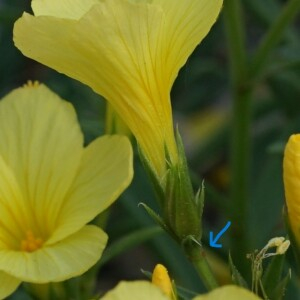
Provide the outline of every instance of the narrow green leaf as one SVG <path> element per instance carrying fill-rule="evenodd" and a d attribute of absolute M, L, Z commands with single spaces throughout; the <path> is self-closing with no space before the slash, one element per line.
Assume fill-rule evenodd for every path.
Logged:
<path fill-rule="evenodd" d="M 201 186 L 198 191 L 196 195 L 195 196 L 195 202 L 198 209 L 198 214 L 200 219 L 202 219 L 203 211 L 204 207 L 205 193 L 205 188 L 204 181 L 203 179 Z"/>
<path fill-rule="evenodd" d="M 284 263 L 285 255 L 277 255 L 272 258 L 272 259 L 267 268 L 262 279 L 262 284 L 267 295 L 272 299 L 274 299 L 270 296 L 272 295 L 280 280 L 283 269 Z"/>
<path fill-rule="evenodd" d="M 237 285 L 245 288 L 248 289 L 248 285 L 247 283 L 238 270 L 235 266 L 232 259 L 230 252 L 229 254 L 229 263 L 232 279 L 233 283 L 235 283 Z"/>
<path fill-rule="evenodd" d="M 289 282 L 291 278 L 291 270 L 289 270 L 285 277 L 278 283 L 276 287 L 273 291 L 273 292 L 270 296 L 272 300 L 282 300 L 284 297 L 287 285 Z"/>

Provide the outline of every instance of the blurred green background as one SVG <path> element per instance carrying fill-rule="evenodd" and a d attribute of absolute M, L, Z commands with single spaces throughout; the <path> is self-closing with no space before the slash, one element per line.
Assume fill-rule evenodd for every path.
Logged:
<path fill-rule="evenodd" d="M 195 189 L 200 185 L 204 177 L 206 182 L 206 198 L 204 214 L 204 243 L 207 244 L 209 231 L 221 229 L 228 220 L 230 201 L 228 194 L 230 180 L 229 161 L 231 128 L 232 95 L 229 72 L 228 43 L 225 32 L 224 17 L 222 13 L 217 22 L 209 34 L 189 59 L 186 65 L 181 71 L 172 91 L 172 101 L 175 122 L 183 136 Z M 251 155 L 249 193 L 249 202 L 246 221 L 249 234 L 249 251 L 263 247 L 271 237 L 285 234 L 282 210 L 284 203 L 284 195 L 282 179 L 282 158 L 284 146 L 290 134 L 300 132 L 300 24 L 298 18 L 285 32 L 280 42 L 271 54 L 265 68 L 256 84 L 251 105 Z M 106 256 L 99 272 L 98 291 L 104 291 L 113 286 L 121 279 L 145 278 L 140 269 L 151 271 L 156 263 L 160 262 L 166 265 L 177 284 L 198 292 L 204 292 L 203 287 L 194 270 L 183 256 L 179 247 L 164 234 L 160 232 L 138 203 L 143 201 L 157 210 L 151 187 L 136 155 L 134 182 L 108 214 L 107 231 L 110 237 L 109 246 L 114 247 L 117 255 L 113 257 Z M 0 0 L 0 97 L 29 80 L 37 80 L 46 84 L 63 98 L 73 103 L 76 109 L 87 143 L 105 132 L 105 102 L 89 88 L 67 77 L 24 57 L 14 46 L 12 40 L 12 32 L 14 21 L 21 16 L 23 11 L 31 12 L 29 1 L 11 0 Z M 279 14 L 286 1 L 272 0 L 242 0 L 247 31 L 247 51 L 249 60 L 264 34 Z M 230 243 L 225 235 L 222 239 L 223 249 L 208 249 L 226 262 Z M 288 285 L 287 299 L 295 299 L 294 282 Z M 20 291 L 10 299 L 26 299 Z M 123 240 L 128 234 L 133 234 L 132 239 Z M 223 269 L 218 262 L 218 268 L 221 274 Z M 119 242 L 123 251 L 115 245 Z"/>

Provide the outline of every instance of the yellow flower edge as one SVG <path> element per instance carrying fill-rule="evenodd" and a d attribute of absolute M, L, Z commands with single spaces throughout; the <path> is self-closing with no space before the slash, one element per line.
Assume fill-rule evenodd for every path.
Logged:
<path fill-rule="evenodd" d="M 285 193 L 285 197 L 287 208 L 288 218 L 290 227 L 299 246 L 300 246 L 300 196 L 299 186 L 300 184 L 300 133 L 291 135 L 285 148 L 283 164 L 283 174 Z"/>
<path fill-rule="evenodd" d="M 198 296 L 192 299 L 195 300 L 221 300 L 225 299 L 236 300 L 263 300 L 248 290 L 245 289 L 234 285 L 228 285 L 221 287 L 214 290 L 207 294 Z"/>
<path fill-rule="evenodd" d="M 147 1 L 107 0 L 101 1 L 91 0 L 82 2 L 66 0 L 33 0 L 32 5 L 35 17 L 26 13 L 16 22 L 14 30 L 14 42 L 23 54 L 86 84 L 109 101 L 114 109 L 128 126 L 136 138 L 142 150 L 158 176 L 163 177 L 167 167 L 166 157 L 170 157 L 171 163 L 177 163 L 177 150 L 173 130 L 173 124 L 170 100 L 170 91 L 179 71 L 195 48 L 207 34 L 216 20 L 222 5 L 222 0 L 159 0 Z"/>
<path fill-rule="evenodd" d="M 5 298 L 14 291 L 21 282 L 42 283 L 60 281 L 82 274 L 98 261 L 107 242 L 107 235 L 98 227 L 86 224 L 115 201 L 129 184 L 133 176 L 132 163 L 132 151 L 130 143 L 126 137 L 118 136 L 104 136 L 95 140 L 84 149 L 83 144 L 83 137 L 72 105 L 61 99 L 45 86 L 31 83 L 10 93 L 0 101 L 0 273 L 1 284 L 0 289 L 0 298 Z"/>
<path fill-rule="evenodd" d="M 146 281 L 131 281 L 133 282 L 122 281 L 112 290 L 108 292 L 102 297 L 99 299 L 104 300 L 141 300 L 139 299 L 148 300 L 168 300 L 173 299 L 165 295 L 158 287 L 151 283 Z M 234 285 L 228 285 L 226 286 L 220 287 L 206 294 L 197 296 L 192 300 L 223 300 L 227 299 L 234 300 L 263 300 L 248 290 Z"/>
<path fill-rule="evenodd" d="M 140 299 L 147 300 L 169 300 L 170 298 L 163 293 L 158 287 L 149 282 L 145 281 L 121 281 L 114 289 L 108 292 L 102 297 L 99 299 L 104 300 L 142 300 Z"/>

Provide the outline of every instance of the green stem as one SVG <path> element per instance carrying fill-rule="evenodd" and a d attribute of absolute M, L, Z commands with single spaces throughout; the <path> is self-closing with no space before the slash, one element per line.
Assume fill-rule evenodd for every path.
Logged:
<path fill-rule="evenodd" d="M 242 272 L 246 261 L 246 254 L 248 250 L 247 218 L 248 204 L 248 198 L 249 190 L 248 186 L 249 180 L 249 171 L 250 149 L 251 146 L 250 139 L 251 107 L 251 93 L 248 91 L 238 93 L 234 98 L 233 109 L 233 120 L 231 158 L 232 168 L 231 187 L 232 205 L 230 214 L 232 219 L 231 237 L 232 241 L 231 245 L 233 246 L 232 252 L 234 259 Z"/>
<path fill-rule="evenodd" d="M 187 256 L 195 268 L 205 286 L 208 290 L 212 290 L 218 287 L 219 286 L 211 269 L 208 263 L 206 258 L 205 253 L 202 247 L 196 243 L 192 242 L 191 242 L 184 246 L 184 248 Z"/>
<path fill-rule="evenodd" d="M 282 37 L 282 35 L 287 27 L 293 20 L 296 16 L 299 11 L 300 7 L 300 0 L 290 0 L 285 6 L 280 14 L 268 31 L 265 35 L 253 59 L 251 70 L 251 77 L 257 77 L 263 69 L 267 61 L 267 59 L 270 53 Z"/>
<path fill-rule="evenodd" d="M 238 89 L 240 84 L 243 83 L 246 76 L 247 66 L 247 55 L 245 45 L 245 32 L 244 25 L 242 19 L 242 9 L 239 0 L 225 0 L 224 7 L 224 15 L 226 28 L 227 42 L 228 51 L 231 71 L 231 75 L 232 83 L 234 89 Z"/>
<path fill-rule="evenodd" d="M 248 80 L 247 67 L 248 69 L 245 37 L 245 28 L 242 19 L 242 8 L 239 0 L 226 0 L 224 8 L 224 13 L 226 28 L 227 41 L 229 54 L 231 74 L 231 85 L 233 101 L 232 122 L 231 164 L 231 195 L 232 205 L 229 214 L 232 222 L 231 235 L 231 248 L 232 254 L 240 271 L 245 274 L 247 271 L 246 259 L 245 258 L 248 248 L 247 220 L 248 198 L 248 181 L 249 169 L 250 147 L 250 113 L 251 93 L 250 86 L 247 85 Z"/>

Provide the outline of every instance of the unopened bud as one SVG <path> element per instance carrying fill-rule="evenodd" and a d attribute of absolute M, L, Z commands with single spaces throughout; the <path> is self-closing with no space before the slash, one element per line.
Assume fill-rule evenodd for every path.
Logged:
<path fill-rule="evenodd" d="M 179 242 L 183 242 L 189 235 L 199 241 L 202 235 L 202 226 L 201 221 L 203 205 L 203 199 L 195 199 L 192 185 L 188 170 L 185 154 L 181 138 L 178 131 L 176 137 L 178 149 L 178 161 L 176 165 L 172 164 L 170 165 L 165 177 L 165 190 L 164 188 L 165 195 L 163 219 L 168 226 L 174 233 L 179 241 Z"/>
<path fill-rule="evenodd" d="M 154 269 L 153 271 L 152 278 L 152 283 L 161 289 L 161 291 L 171 299 L 172 299 L 174 292 L 173 294 L 173 289 L 171 280 L 168 274 L 168 272 L 166 268 L 161 264 L 157 264 Z"/>
<path fill-rule="evenodd" d="M 276 254 L 282 255 L 283 254 L 287 251 L 290 245 L 290 241 L 288 240 L 285 241 L 277 247 L 276 252 Z"/>
<path fill-rule="evenodd" d="M 264 247 L 267 248 L 277 247 L 279 246 L 284 242 L 285 238 L 283 237 L 277 237 L 270 239 L 266 246 Z"/>

